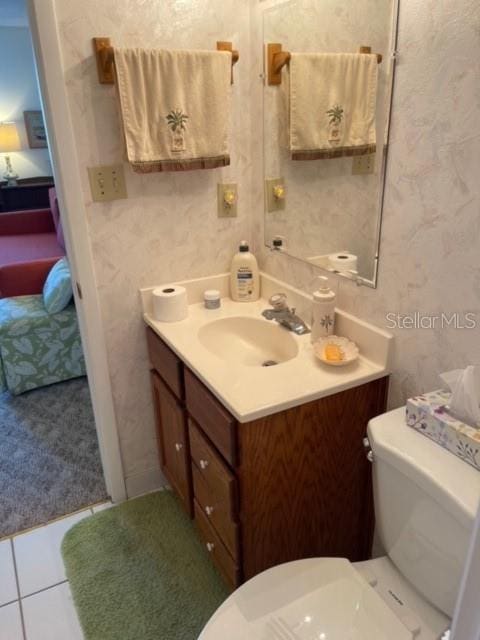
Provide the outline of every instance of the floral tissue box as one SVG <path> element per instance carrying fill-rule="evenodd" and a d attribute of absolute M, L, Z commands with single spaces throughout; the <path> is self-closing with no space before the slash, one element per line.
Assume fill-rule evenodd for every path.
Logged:
<path fill-rule="evenodd" d="M 436 390 L 407 400 L 406 413 L 406 421 L 408 425 L 436 442 L 464 461 L 480 471 L 480 430 L 467 425 L 449 414 L 447 408 L 452 393 L 441 390 Z"/>

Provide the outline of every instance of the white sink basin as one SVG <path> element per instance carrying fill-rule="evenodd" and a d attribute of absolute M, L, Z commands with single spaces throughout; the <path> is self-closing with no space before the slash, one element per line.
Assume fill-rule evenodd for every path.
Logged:
<path fill-rule="evenodd" d="M 229 317 L 210 322 L 199 329 L 198 337 L 203 346 L 213 354 L 232 364 L 255 367 L 270 366 L 291 360 L 298 355 L 298 346 L 293 336 L 285 329 L 276 324 L 255 318 L 239 316 L 241 317 Z"/>

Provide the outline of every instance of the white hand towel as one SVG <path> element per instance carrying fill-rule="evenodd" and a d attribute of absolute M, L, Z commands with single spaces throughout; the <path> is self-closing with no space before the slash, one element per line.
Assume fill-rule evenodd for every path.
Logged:
<path fill-rule="evenodd" d="M 368 54 L 292 54 L 290 61 L 290 148 L 292 160 L 308 160 L 362 155 L 374 153 L 376 149 L 376 107 L 378 72 L 377 56 Z"/>
<path fill-rule="evenodd" d="M 128 160 L 136 172 L 147 173 L 158 171 L 179 171 L 222 167 L 230 164 L 228 149 L 228 134 L 231 94 L 231 56 L 230 52 L 208 51 L 180 51 L 129 49 L 115 49 L 115 65 L 117 77 L 117 85 Z"/>

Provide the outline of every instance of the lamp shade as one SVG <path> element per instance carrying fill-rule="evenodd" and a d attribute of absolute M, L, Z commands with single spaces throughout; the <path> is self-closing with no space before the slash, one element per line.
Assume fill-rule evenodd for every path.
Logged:
<path fill-rule="evenodd" d="M 17 125 L 13 122 L 7 122 L 5 123 L 0 123 L 0 153 L 4 153 L 16 151 L 20 151 L 21 149 L 20 139 L 18 134 Z"/>

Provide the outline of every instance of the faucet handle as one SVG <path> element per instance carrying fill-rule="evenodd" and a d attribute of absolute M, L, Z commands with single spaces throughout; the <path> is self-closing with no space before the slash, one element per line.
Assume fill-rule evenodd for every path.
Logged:
<path fill-rule="evenodd" d="M 280 311 L 288 308 L 287 305 L 287 298 L 285 293 L 277 293 L 272 295 L 269 299 L 269 304 L 276 310 Z"/>

